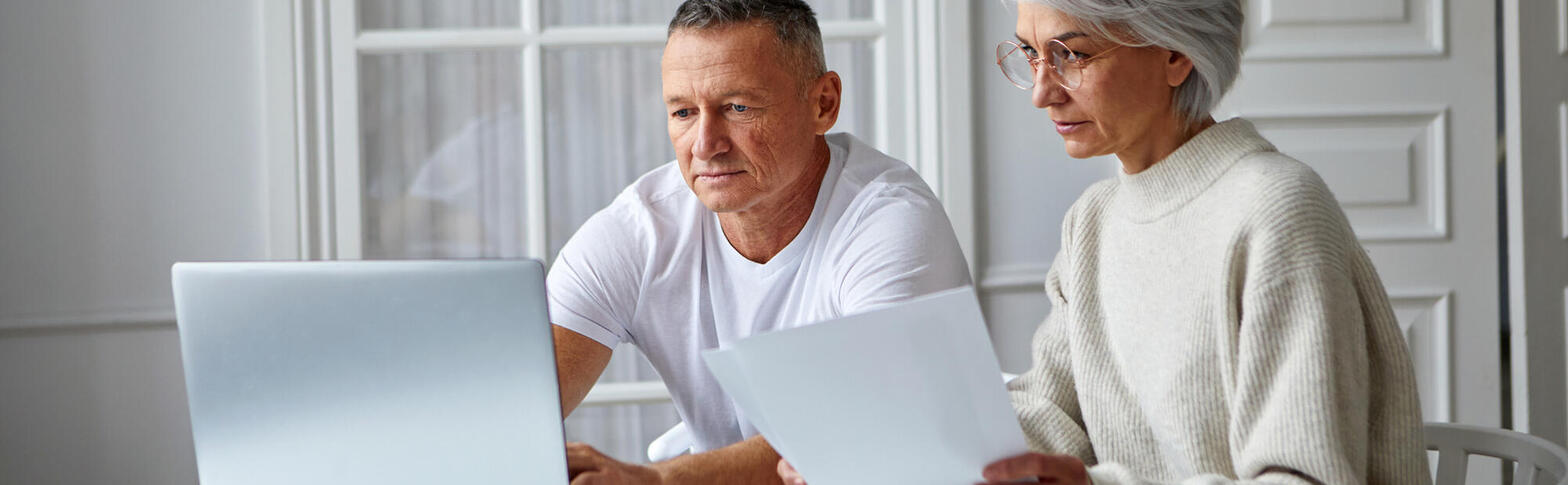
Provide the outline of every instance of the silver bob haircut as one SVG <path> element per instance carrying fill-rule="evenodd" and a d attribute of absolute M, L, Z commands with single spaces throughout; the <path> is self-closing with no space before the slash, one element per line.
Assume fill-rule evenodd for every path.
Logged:
<path fill-rule="evenodd" d="M 803 84 L 827 72 L 822 38 L 814 11 L 803 0 L 687 0 L 680 5 L 668 26 L 667 37 L 681 31 L 715 29 L 751 22 L 762 22 L 772 27 L 785 55 L 790 57 L 789 62 L 799 73 Z"/>
<path fill-rule="evenodd" d="M 1198 123 L 1210 116 L 1213 109 L 1233 84 L 1239 73 L 1244 15 L 1241 0 L 1021 0 L 1050 7 L 1074 19 L 1089 33 L 1129 46 L 1155 46 L 1184 54 L 1193 61 L 1193 71 L 1175 93 L 1174 108 L 1188 123 Z"/>

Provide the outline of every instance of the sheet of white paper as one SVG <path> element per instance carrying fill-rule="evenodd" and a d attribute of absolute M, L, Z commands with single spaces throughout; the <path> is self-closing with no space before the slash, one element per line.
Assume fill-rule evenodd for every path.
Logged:
<path fill-rule="evenodd" d="M 761 433 L 813 485 L 880 483 L 968 484 L 981 481 L 981 471 L 988 463 L 1028 451 L 1026 442 L 1009 401 L 973 289 L 963 287 L 868 312 L 798 328 L 754 336 L 726 348 L 705 352 L 705 360 L 716 379 Z"/>

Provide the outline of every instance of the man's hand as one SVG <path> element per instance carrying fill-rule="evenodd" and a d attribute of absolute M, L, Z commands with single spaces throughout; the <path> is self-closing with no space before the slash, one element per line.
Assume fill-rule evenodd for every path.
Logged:
<path fill-rule="evenodd" d="M 574 442 L 566 444 L 566 455 L 571 485 L 616 484 L 637 484 L 658 485 L 664 482 L 658 471 L 649 466 L 629 464 L 620 462 L 583 443 Z"/>
<path fill-rule="evenodd" d="M 1028 478 L 1036 478 L 1041 483 L 1051 483 L 1069 485 L 1089 485 L 1089 481 L 1086 468 L 1082 461 L 1075 457 L 1067 455 L 1049 455 L 1037 453 L 1029 453 L 994 462 L 986 467 L 982 473 L 984 479 L 991 483 L 1008 482 Z"/>

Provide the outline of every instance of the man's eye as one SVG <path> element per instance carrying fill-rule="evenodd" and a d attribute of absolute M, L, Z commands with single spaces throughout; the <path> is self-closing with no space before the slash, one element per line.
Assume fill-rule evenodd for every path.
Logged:
<path fill-rule="evenodd" d="M 732 104 L 731 107 L 736 112 L 745 112 L 751 108 L 745 105 L 736 104 Z"/>
<path fill-rule="evenodd" d="M 690 109 L 681 109 L 673 112 L 672 115 L 678 118 L 687 118 L 690 114 Z"/>

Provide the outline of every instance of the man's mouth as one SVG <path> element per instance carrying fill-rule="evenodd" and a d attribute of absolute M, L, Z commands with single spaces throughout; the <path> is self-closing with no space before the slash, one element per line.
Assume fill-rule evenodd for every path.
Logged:
<path fill-rule="evenodd" d="M 729 179 L 744 173 L 744 170 L 735 170 L 731 171 L 712 171 L 697 173 L 696 178 L 697 180 L 706 181 L 721 181 Z"/>

